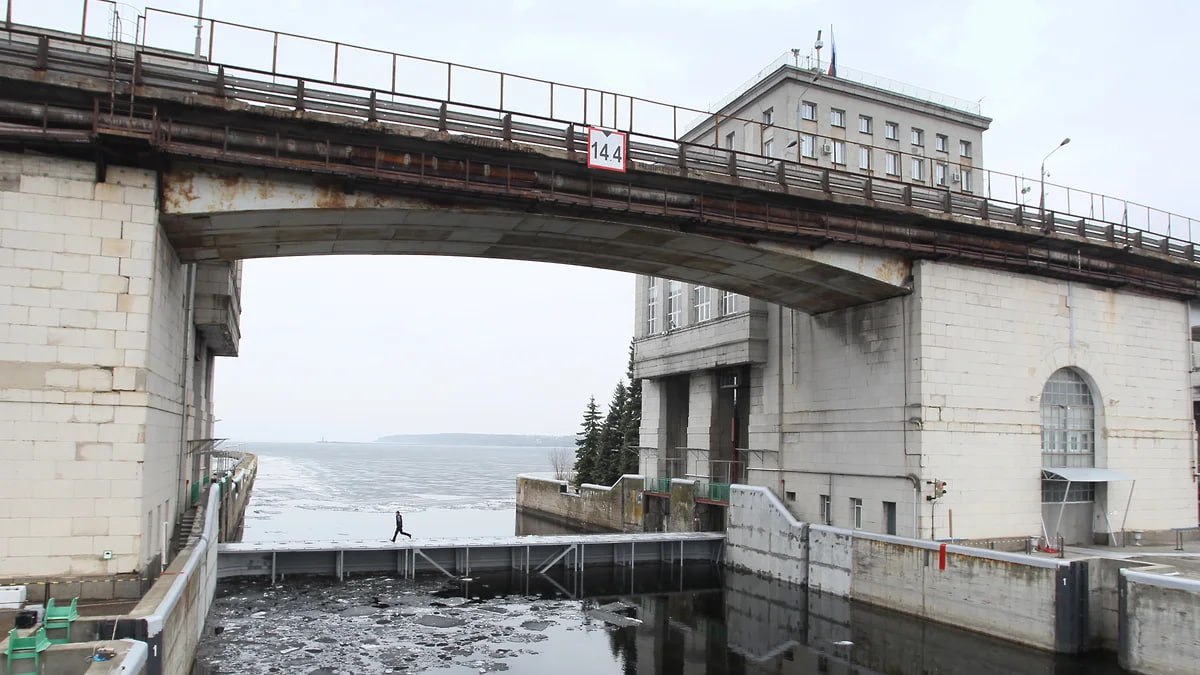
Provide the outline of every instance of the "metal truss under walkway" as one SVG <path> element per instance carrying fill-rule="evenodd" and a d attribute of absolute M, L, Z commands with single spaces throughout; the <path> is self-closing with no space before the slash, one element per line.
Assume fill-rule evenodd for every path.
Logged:
<path fill-rule="evenodd" d="M 309 541 L 291 542 L 228 543 L 219 545 L 218 579 L 248 576 L 269 576 L 272 583 L 289 575 L 335 576 L 340 580 L 351 574 L 397 574 L 410 579 L 419 574 L 438 573 L 455 578 L 464 577 L 476 572 L 511 570 L 544 574 L 557 568 L 578 572 L 588 567 L 651 564 L 719 563 L 723 554 L 724 534 L 719 532 L 643 533 L 543 536 L 483 537 L 400 541 L 396 543 L 368 541 L 330 542 Z"/>

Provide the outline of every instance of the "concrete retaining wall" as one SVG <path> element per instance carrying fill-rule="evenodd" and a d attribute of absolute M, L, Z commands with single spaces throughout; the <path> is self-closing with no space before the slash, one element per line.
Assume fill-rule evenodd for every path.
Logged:
<path fill-rule="evenodd" d="M 643 510 L 642 499 L 643 477 L 638 475 L 624 475 L 611 487 L 584 483 L 576 494 L 567 481 L 533 475 L 520 475 L 517 480 L 517 510 L 529 511 L 588 529 L 602 528 L 612 531 L 642 531 Z"/>
<path fill-rule="evenodd" d="M 1122 569 L 1119 584 L 1120 605 L 1119 648 L 1118 653 L 1120 665 L 1129 671 L 1146 675 L 1195 672 L 1200 661 L 1200 624 L 1195 618 L 1200 612 L 1200 580 Z"/>
<path fill-rule="evenodd" d="M 773 578 L 808 584 L 810 588 L 1036 647 L 1068 654 L 1085 650 L 1090 642 L 1088 562 L 1059 560 L 801 523 L 793 519 L 776 497 L 763 487 L 734 486 L 731 490 L 726 550 L 728 564 Z"/>
<path fill-rule="evenodd" d="M 773 493 L 764 489 L 733 485 L 730 490 L 731 509 L 727 512 L 725 562 L 735 568 L 751 571 L 794 584 L 803 585 L 808 583 L 808 552 L 806 526 L 791 516 Z"/>

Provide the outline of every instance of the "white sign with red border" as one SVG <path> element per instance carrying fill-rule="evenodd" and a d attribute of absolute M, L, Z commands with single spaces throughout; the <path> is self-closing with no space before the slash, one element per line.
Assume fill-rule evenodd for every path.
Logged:
<path fill-rule="evenodd" d="M 589 126 L 588 131 L 588 167 L 619 172 L 626 172 L 627 136 L 625 132 Z"/>

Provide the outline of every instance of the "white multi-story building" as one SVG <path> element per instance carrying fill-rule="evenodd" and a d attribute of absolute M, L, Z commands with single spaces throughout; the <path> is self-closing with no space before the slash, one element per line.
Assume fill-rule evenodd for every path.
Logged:
<path fill-rule="evenodd" d="M 800 520 L 924 538 L 1061 537 L 1068 543 L 1119 541 L 1126 530 L 1164 531 L 1196 522 L 1196 497 L 1188 316 L 1186 301 L 914 256 L 907 296 L 812 315 L 707 287 L 641 275 L 636 285 L 635 372 L 643 381 L 642 471 L 649 476 L 742 482 L 770 487 Z M 952 191 L 981 192 L 982 133 L 990 122 L 975 105 L 840 69 L 838 78 L 785 59 L 776 63 L 683 136 L 690 143 Z"/>

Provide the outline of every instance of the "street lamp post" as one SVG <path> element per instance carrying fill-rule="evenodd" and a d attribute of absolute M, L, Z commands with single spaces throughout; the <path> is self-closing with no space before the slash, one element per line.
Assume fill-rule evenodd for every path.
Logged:
<path fill-rule="evenodd" d="M 1070 138 L 1066 137 L 1059 144 L 1044 157 L 1041 163 L 1040 176 L 1040 199 L 1039 212 L 1044 222 L 1045 214 L 1045 175 L 1046 177 L 1045 164 L 1046 160 L 1058 150 L 1070 142 Z"/>

